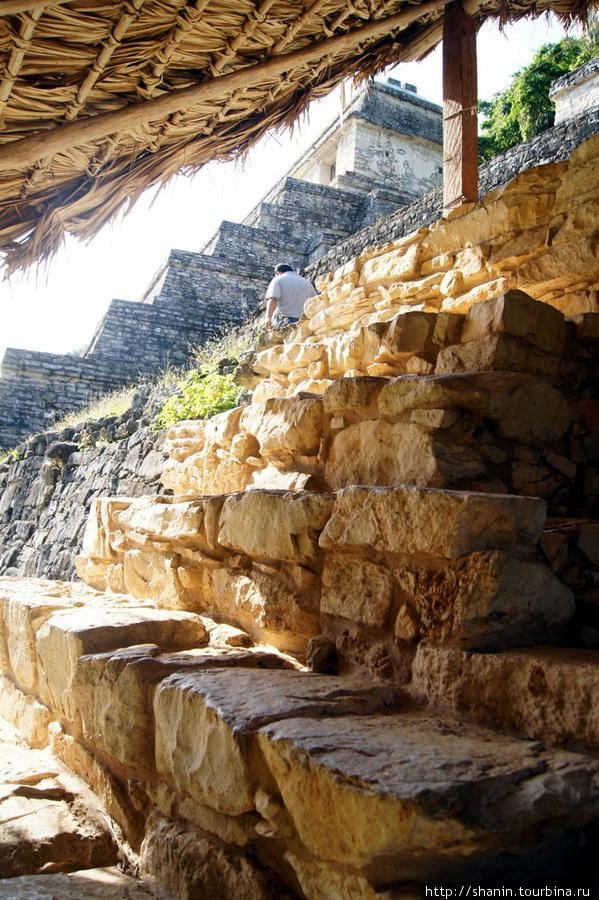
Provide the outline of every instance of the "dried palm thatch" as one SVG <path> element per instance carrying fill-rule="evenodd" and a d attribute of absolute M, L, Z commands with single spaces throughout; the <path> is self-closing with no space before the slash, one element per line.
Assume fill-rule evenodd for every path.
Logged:
<path fill-rule="evenodd" d="M 9 272 L 46 259 L 60 247 L 66 231 L 86 240 L 118 212 L 129 207 L 148 187 L 164 182 L 178 172 L 193 173 L 211 159 L 227 160 L 243 154 L 268 131 L 293 125 L 312 99 L 324 96 L 346 77 L 368 78 L 394 62 L 421 58 L 441 40 L 444 0 L 7 0 L 5 0 L 0 3 L 0 250 Z M 566 19 L 585 18 L 587 0 L 465 0 L 464 8 L 480 22 L 489 16 L 505 21 L 551 11 Z"/>

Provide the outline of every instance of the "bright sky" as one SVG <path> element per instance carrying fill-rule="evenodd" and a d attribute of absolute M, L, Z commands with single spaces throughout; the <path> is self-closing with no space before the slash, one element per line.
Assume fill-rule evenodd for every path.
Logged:
<path fill-rule="evenodd" d="M 88 245 L 68 238 L 63 250 L 50 262 L 49 268 L 0 282 L 0 360 L 7 346 L 58 353 L 83 349 L 112 299 L 138 300 L 171 248 L 196 251 L 223 220 L 240 221 L 287 170 L 340 110 L 339 92 L 312 106 L 310 114 L 292 138 L 289 134 L 269 137 L 251 152 L 244 166 L 234 163 L 208 165 L 193 178 L 177 177 L 152 200 L 152 192 L 140 200 L 128 215 L 102 230 Z M 533 21 L 524 20 L 501 31 L 489 22 L 478 32 L 479 98 L 487 99 L 507 86 L 515 72 L 529 63 L 535 51 L 544 43 L 560 41 L 565 32 L 556 21 L 544 18 Z M 421 96 L 441 104 L 441 54 L 439 48 L 422 63 L 400 64 L 392 73 L 395 78 L 416 85 Z"/>

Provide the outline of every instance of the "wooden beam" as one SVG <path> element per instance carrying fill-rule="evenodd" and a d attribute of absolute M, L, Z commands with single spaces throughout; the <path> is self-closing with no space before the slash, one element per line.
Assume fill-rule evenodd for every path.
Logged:
<path fill-rule="evenodd" d="M 402 50 L 400 54 L 401 60 L 406 62 L 419 60 L 427 53 L 438 45 L 443 40 L 443 30 L 444 18 L 440 19 L 421 31 L 406 48 Z M 470 16 L 475 16 L 488 0 L 465 0 L 462 3 L 463 10 Z"/>
<path fill-rule="evenodd" d="M 444 164 L 443 175 L 445 213 L 465 202 L 477 201 L 478 197 L 478 152 L 476 26 L 474 19 L 466 14 L 457 0 L 446 7 L 444 19 L 443 42 L 443 145 Z"/>
<path fill-rule="evenodd" d="M 446 0 L 425 0 L 425 2 L 412 6 L 400 13 L 367 24 L 342 35 L 317 42 L 303 49 L 274 57 L 264 62 L 241 68 L 232 73 L 216 77 L 194 86 L 169 93 L 160 97 L 127 106 L 117 111 L 100 114 L 68 124 L 40 131 L 30 136 L 0 146 L 0 171 L 26 166 L 76 146 L 103 138 L 111 134 L 128 130 L 151 121 L 156 121 L 178 111 L 183 111 L 199 103 L 217 100 L 240 88 L 253 86 L 280 76 L 289 70 L 316 62 L 329 55 L 355 50 L 363 42 L 382 37 L 400 28 L 404 28 L 424 15 L 443 7 Z"/>

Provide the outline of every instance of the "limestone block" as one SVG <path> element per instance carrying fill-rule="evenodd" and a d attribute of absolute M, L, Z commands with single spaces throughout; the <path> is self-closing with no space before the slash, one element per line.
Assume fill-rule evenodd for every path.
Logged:
<path fill-rule="evenodd" d="M 202 691 L 202 679 L 198 676 L 174 675 L 159 684 L 154 697 L 154 712 L 156 724 L 156 763 L 159 772 L 173 781 L 179 790 L 225 814 L 240 815 L 253 809 L 253 781 L 247 758 L 247 736 L 233 730 L 217 712 Z"/>
<path fill-rule="evenodd" d="M 318 537 L 329 518 L 335 499 L 330 495 L 303 494 L 266 492 L 254 490 L 226 499 L 221 513 L 218 539 L 221 546 L 255 557 L 279 560 L 296 563 L 314 563 L 318 555 Z"/>
<path fill-rule="evenodd" d="M 310 319 L 329 305 L 329 300 L 328 291 L 323 289 L 320 295 L 317 295 L 307 300 L 304 307 L 304 315 Z"/>
<path fill-rule="evenodd" d="M 108 828 L 100 826 L 99 815 L 96 822 L 81 822 L 71 806 L 69 793 L 53 779 L 38 782 L 35 789 L 13 786 L 13 792 L 2 797 L 0 804 L 0 870 L 4 878 L 11 878 L 25 873 L 40 872 L 60 872 L 65 870 L 115 864 L 117 857 L 116 848 Z M 16 820 L 20 825 L 14 827 Z"/>
<path fill-rule="evenodd" d="M 325 391 L 323 397 L 323 406 L 325 414 L 329 416 L 337 416 L 354 413 L 359 410 L 371 415 L 376 414 L 378 396 L 383 386 L 387 383 L 387 379 L 363 376 L 340 379 L 332 383 Z"/>
<path fill-rule="evenodd" d="M 427 259 L 422 263 L 421 270 L 423 275 L 429 275 L 435 273 L 442 273 L 447 271 L 454 267 L 454 253 L 446 252 L 438 256 Z"/>
<path fill-rule="evenodd" d="M 116 779 L 112 772 L 80 743 L 67 733 L 54 721 L 50 727 L 50 748 L 54 756 L 63 762 L 70 770 L 83 778 L 99 800 L 100 806 L 122 829 L 126 839 L 134 849 L 139 848 L 143 834 L 143 819 L 138 808 L 134 806 L 120 778 Z"/>
<path fill-rule="evenodd" d="M 172 674 L 158 685 L 154 699 L 156 727 L 156 757 L 159 771 L 194 798 L 225 814 L 238 815 L 255 810 L 259 773 L 252 765 L 250 750 L 251 735 L 264 724 L 291 716 L 305 723 L 312 717 L 365 714 L 384 708 L 394 695 L 390 689 L 369 686 L 365 688 L 350 682 L 341 687 L 337 678 L 292 671 L 228 670 Z"/>
<path fill-rule="evenodd" d="M 467 554 L 489 549 L 502 549 L 527 557 L 536 545 L 545 522 L 545 502 L 535 498 L 430 489 L 409 486 L 381 488 L 354 485 L 339 491 L 331 517 L 320 538 L 321 547 L 328 549 L 368 547 L 380 552 L 400 553 L 409 555 L 424 554 L 450 559 L 456 559 Z"/>
<path fill-rule="evenodd" d="M 197 897 L 213 900 L 226 897 L 238 900 L 271 900 L 275 897 L 281 900 L 292 900 L 293 896 L 278 879 L 270 869 L 263 868 L 253 857 L 241 855 L 232 848 L 227 848 L 208 838 L 205 832 L 194 829 L 188 823 L 178 822 L 154 813 L 149 819 L 140 859 L 140 872 L 145 882 L 150 885 L 156 896 L 162 896 L 164 891 L 181 900 L 192 900 Z"/>
<path fill-rule="evenodd" d="M 175 495 L 198 494 L 204 493 L 203 489 L 205 458 L 204 453 L 195 453 L 186 458 L 182 463 L 174 460 L 167 460 L 163 468 L 162 481 L 165 488 L 172 490 Z"/>
<path fill-rule="evenodd" d="M 501 437 L 522 442 L 539 441 L 554 442 L 564 434 L 570 424 L 570 413 L 565 399 L 558 390 L 545 382 L 525 374 L 502 372 L 467 373 L 400 377 L 389 382 L 381 391 L 378 402 L 380 412 L 387 416 L 397 416 L 409 410 L 430 408 L 465 409 L 479 414 L 493 423 L 494 431 Z"/>
<path fill-rule="evenodd" d="M 294 397 L 287 399 L 271 399 L 261 403 L 254 403 L 242 411 L 240 422 L 241 429 L 255 436 L 260 446 L 260 453 L 266 458 L 274 456 L 282 451 L 310 455 L 318 452 L 322 431 L 322 401 L 318 398 L 303 399 Z"/>
<path fill-rule="evenodd" d="M 463 292 L 450 292 L 441 305 L 441 310 L 457 313 L 465 313 L 472 305 L 498 296 L 518 286 L 516 276 L 508 275 L 486 281 Z"/>
<path fill-rule="evenodd" d="M 550 353 L 561 356 L 565 349 L 566 328 L 563 316 L 555 309 L 537 301 L 520 291 L 512 290 L 496 298 L 472 306 L 468 311 L 464 323 L 461 340 L 467 342 L 491 333 L 505 332 L 524 339 Z"/>
<path fill-rule="evenodd" d="M 218 462 L 209 474 L 205 470 L 202 482 L 202 492 L 213 494 L 229 494 L 245 489 L 253 473 L 253 466 L 233 458 L 229 458 Z"/>
<path fill-rule="evenodd" d="M 326 555 L 322 578 L 321 611 L 327 614 L 342 617 L 372 628 L 382 629 L 386 625 L 393 595 L 393 578 L 388 570 L 374 562 L 362 556 L 354 554 L 330 553 Z"/>
<path fill-rule="evenodd" d="M 309 484 L 312 476 L 309 472 L 285 471 L 271 464 L 265 467 L 255 471 L 247 486 L 252 489 L 269 490 L 300 491 L 304 489 L 309 489 Z"/>
<path fill-rule="evenodd" d="M 434 257 L 447 252 L 454 253 L 458 247 L 465 248 L 492 243 L 504 236 L 542 226 L 553 214 L 555 195 L 551 190 L 545 193 L 532 193 L 518 190 L 517 184 L 512 194 L 505 193 L 496 199 L 491 197 L 486 198 L 484 204 L 478 205 L 458 218 L 441 222 L 423 241 L 426 257 Z"/>
<path fill-rule="evenodd" d="M 411 245 L 394 250 L 368 260 L 362 266 L 360 277 L 360 284 L 373 288 L 381 284 L 388 285 L 398 280 L 417 277 L 420 273 L 420 265 L 423 255 L 421 243 L 412 243 Z"/>
<path fill-rule="evenodd" d="M 173 459 L 178 462 L 182 462 L 191 455 L 201 452 L 205 443 L 205 434 L 206 420 L 185 420 L 177 423 L 169 428 L 165 435 L 164 451 Z"/>
<path fill-rule="evenodd" d="M 48 730 L 52 717 L 50 711 L 33 696 L 18 689 L 11 680 L 4 675 L 0 674 L 0 716 L 16 728 L 31 747 L 41 749 L 47 747 L 49 742 Z"/>
<path fill-rule="evenodd" d="M 124 590 L 138 600 L 152 603 L 161 608 L 186 610 L 192 612 L 200 612 L 209 606 L 211 598 L 211 587 L 207 568 L 216 564 L 212 557 L 200 557 L 195 560 L 184 559 L 176 550 L 169 552 L 154 552 L 150 550 L 130 549 L 123 555 L 122 576 Z"/>
<path fill-rule="evenodd" d="M 596 239 L 584 238 L 549 249 L 543 256 L 527 261 L 518 271 L 518 287 L 524 291 L 533 286 L 537 290 L 565 290 L 583 280 L 586 284 L 591 284 L 599 279 L 599 268 L 598 247 Z"/>
<path fill-rule="evenodd" d="M 441 293 L 440 288 L 444 275 L 440 272 L 412 280 L 395 282 L 387 286 L 381 284 L 377 289 L 385 303 L 393 302 L 393 306 L 397 306 L 397 301 L 407 302 L 411 300 L 416 303 L 425 301 L 429 302 L 439 297 Z M 386 308 L 383 302 L 376 302 L 376 309 Z"/>
<path fill-rule="evenodd" d="M 438 355 L 435 370 L 435 374 L 445 374 L 453 372 L 476 372 L 491 371 L 527 373 L 543 379 L 555 386 L 564 386 L 570 389 L 578 389 L 585 375 L 583 366 L 575 360 L 560 359 L 541 350 L 523 339 L 504 333 L 487 335 L 464 343 L 444 348 Z"/>
<path fill-rule="evenodd" d="M 469 554 L 456 562 L 437 570 L 413 567 L 397 570 L 396 575 L 405 596 L 409 597 L 420 618 L 420 636 L 428 643 L 468 648 L 499 649 L 521 644 L 549 642 L 558 638 L 574 614 L 574 595 L 542 564 L 517 558 L 503 551 L 494 550 Z"/>
<path fill-rule="evenodd" d="M 218 519 L 224 501 L 223 497 L 204 497 L 192 500 L 175 500 L 166 497 L 141 499 L 134 501 L 125 509 L 114 514 L 113 520 L 120 529 L 134 544 L 136 538 L 143 545 L 145 537 L 165 548 L 182 547 L 214 553 L 218 551 Z"/>
<path fill-rule="evenodd" d="M 275 669 L 290 667 L 286 659 L 272 652 L 227 647 L 218 649 L 210 648 L 163 654 L 156 645 L 148 644 L 100 654 L 88 654 L 79 659 L 72 683 L 73 700 L 78 712 L 77 727 L 81 731 L 75 735 L 97 753 L 107 754 L 120 764 L 130 768 L 135 778 L 145 772 L 146 779 L 155 780 L 154 723 L 152 702 L 156 686 L 172 674 L 230 667 Z"/>
<path fill-rule="evenodd" d="M 476 246 L 468 247 L 456 253 L 454 268 L 460 272 L 466 282 L 472 283 L 472 279 L 482 271 L 486 274 L 487 267 L 486 264 L 491 252 L 491 245 L 486 243 Z"/>
<path fill-rule="evenodd" d="M 445 346 L 459 342 L 461 338 L 464 320 L 464 316 L 458 313 L 444 312 L 439 312 L 436 316 L 435 326 L 432 339 L 434 344 Z"/>
<path fill-rule="evenodd" d="M 106 560 L 116 560 L 118 548 L 122 539 L 122 533 L 114 514 L 126 509 L 133 500 L 130 498 L 94 498 L 92 501 L 82 543 L 82 556 Z"/>
<path fill-rule="evenodd" d="M 434 451 L 432 437 L 428 432 L 417 425 L 405 423 L 390 423 L 381 418 L 348 424 L 344 429 L 331 436 L 325 468 L 325 480 L 332 490 L 338 490 L 352 484 L 379 485 L 419 484 L 430 486 L 442 486 L 446 481 Z"/>
<path fill-rule="evenodd" d="M 256 641 L 269 644 L 284 652 L 304 659 L 309 640 L 320 633 L 318 598 L 314 591 L 307 590 L 301 583 L 298 589 L 285 578 L 277 574 L 276 570 L 265 571 L 255 567 L 245 570 L 224 567 L 215 569 L 209 573 L 211 581 L 211 603 L 208 611 L 223 618 L 248 632 Z"/>
<path fill-rule="evenodd" d="M 505 271 L 516 271 L 520 265 L 530 259 L 545 253 L 550 240 L 547 227 L 543 226 L 539 228 L 532 228 L 509 237 L 504 241 L 496 242 L 488 260 L 489 269 L 499 274 Z"/>
<path fill-rule="evenodd" d="M 318 362 L 322 357 L 325 349 L 319 344 L 309 344 L 303 343 L 287 343 L 265 350 L 258 354 L 258 360 L 261 365 L 270 372 L 285 374 L 290 374 L 295 368 L 306 367 L 311 363 Z"/>
<path fill-rule="evenodd" d="M 199 616 L 184 612 L 172 612 L 142 607 L 93 609 L 85 608 L 55 612 L 41 627 L 36 638 L 40 672 L 40 698 L 52 709 L 71 720 L 77 716 L 69 690 L 79 657 L 85 654 L 107 651 L 142 643 L 154 643 L 163 649 L 183 649 L 201 646 L 206 640 L 206 630 Z"/>
<path fill-rule="evenodd" d="M 509 870 L 507 854 L 516 854 L 518 860 L 538 842 L 558 840 L 574 821 L 590 823 L 598 813 L 599 799 L 596 784 L 599 763 L 592 758 L 522 742 L 457 721 L 434 719 L 423 713 L 408 713 L 394 717 L 376 716 L 342 719 L 281 720 L 260 729 L 259 742 L 300 840 L 315 858 L 371 874 L 370 880 L 405 880 L 452 879 L 476 871 L 477 862 L 497 856 L 503 858 L 503 875 Z"/>
<path fill-rule="evenodd" d="M 433 313 L 419 312 L 415 311 L 395 316 L 384 331 L 384 343 L 377 358 L 381 363 L 394 358 L 395 354 L 416 353 L 422 356 L 426 356 L 427 350 L 431 351 L 432 339 L 437 322 L 437 315 Z"/>
<path fill-rule="evenodd" d="M 369 883 L 368 879 L 342 866 L 337 866 L 331 861 L 323 862 L 312 857 L 301 856 L 289 851 L 285 855 L 285 861 L 290 864 L 306 897 L 310 900 L 329 900 L 332 896 L 339 900 L 384 900 L 386 892 L 380 893 Z"/>
<path fill-rule="evenodd" d="M 4 603 L 4 626 L 7 648 L 7 664 L 3 671 L 12 672 L 17 683 L 23 690 L 35 692 L 38 686 L 38 664 L 36 648 L 36 639 L 39 629 L 55 611 L 68 607 L 68 603 L 53 602 L 49 599 L 45 604 L 42 598 L 33 596 L 28 598 L 8 596 Z"/>
<path fill-rule="evenodd" d="M 371 297 L 364 287 L 360 287 L 353 290 L 344 302 L 340 302 L 325 308 L 311 317 L 309 325 L 314 334 L 324 334 L 334 329 L 340 331 L 351 327 L 358 316 L 373 309 L 373 302 Z"/>
<path fill-rule="evenodd" d="M 469 713 L 499 729 L 509 729 L 528 739 L 540 740 L 581 752 L 596 752 L 599 747 L 599 674 L 596 651 L 544 647 L 515 649 L 498 653 L 481 654 L 421 645 L 418 649 L 413 668 L 413 687 L 417 693 Z"/>
<path fill-rule="evenodd" d="M 240 406 L 225 411 L 213 416 L 206 421 L 205 430 L 205 438 L 206 446 L 213 444 L 226 450 L 230 449 L 232 441 L 239 431 L 240 418 L 245 408 L 246 407 Z"/>
<path fill-rule="evenodd" d="M 329 373 L 334 377 L 343 377 L 350 370 L 356 368 L 363 370 L 376 359 L 380 351 L 381 343 L 381 335 L 375 331 L 362 327 L 358 332 L 353 331 L 335 336 L 327 344 L 327 362 Z"/>

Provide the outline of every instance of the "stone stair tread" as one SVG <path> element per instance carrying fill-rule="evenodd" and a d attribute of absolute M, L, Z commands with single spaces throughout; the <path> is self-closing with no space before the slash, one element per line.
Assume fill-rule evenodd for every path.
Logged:
<path fill-rule="evenodd" d="M 591 753 L 599 753 L 599 651 L 579 648 L 551 647 L 522 647 L 495 653 L 475 653 L 446 648 L 420 646 L 414 662 L 412 687 L 416 695 L 423 696 L 472 716 L 481 722 L 528 739 L 541 740 L 550 745 Z"/>
<path fill-rule="evenodd" d="M 25 874 L 40 872 L 63 872 L 75 869 L 114 865 L 118 859 L 118 848 L 110 828 L 97 810 L 88 787 L 47 750 L 34 750 L 29 748 L 11 725 L 0 718 L 0 872 L 3 878 L 12 878 Z M 17 893 L 5 893 L 0 879 L 0 897 L 25 896 Z"/>
<path fill-rule="evenodd" d="M 510 738 L 450 716 L 415 710 L 381 710 L 363 705 L 362 694 L 353 695 L 345 680 L 288 672 L 245 672 L 243 697 L 240 693 L 240 673 L 226 671 L 169 677 L 158 688 L 155 701 L 158 769 L 203 802 L 219 804 L 220 811 L 239 814 L 253 805 L 251 736 L 256 737 L 290 820 L 303 844 L 320 859 L 374 871 L 380 861 L 389 877 L 407 879 L 426 873 L 473 872 L 479 859 L 507 853 L 521 856 L 560 837 L 576 822 L 580 827 L 599 815 L 599 761 L 586 755 L 546 749 L 542 744 Z M 203 739 L 208 721 L 217 733 L 221 765 L 217 797 Z M 344 705 L 360 700 L 358 713 L 345 713 Z M 183 724 L 182 710 L 188 710 Z"/>
<path fill-rule="evenodd" d="M 65 874 L 52 874 L 26 875 L 7 879 L 0 879 L 0 900 L 76 900 L 113 900 L 148 900 L 154 896 L 146 885 L 121 871 L 115 866 L 101 868 L 85 869 Z"/>

